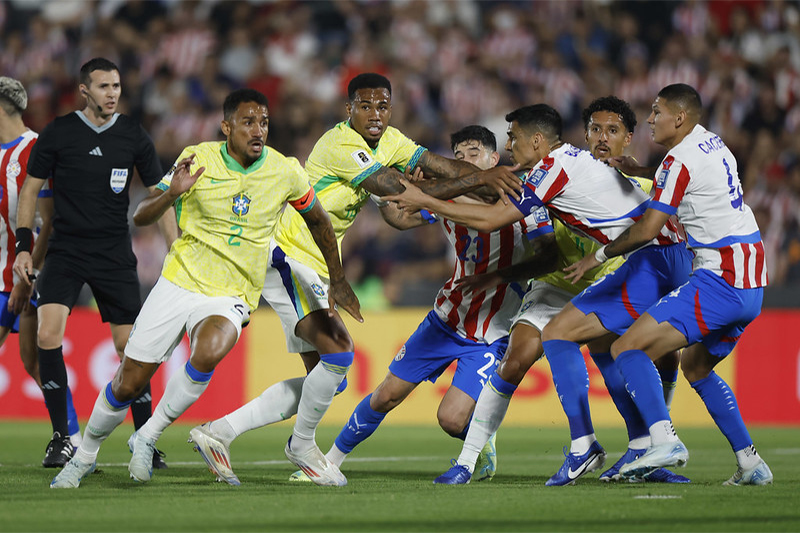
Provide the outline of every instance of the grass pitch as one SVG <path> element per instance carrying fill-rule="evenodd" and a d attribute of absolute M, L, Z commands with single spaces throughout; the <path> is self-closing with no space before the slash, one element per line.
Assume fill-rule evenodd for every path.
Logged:
<path fill-rule="evenodd" d="M 494 480 L 462 486 L 433 486 L 432 479 L 449 467 L 449 459 L 458 455 L 461 444 L 435 428 L 393 426 L 389 420 L 373 437 L 361 445 L 342 466 L 350 485 L 340 489 L 288 482 L 293 466 L 283 457 L 283 447 L 292 427 L 288 422 L 241 436 L 232 446 L 234 469 L 242 481 L 240 488 L 216 482 L 187 441 L 189 426 L 177 424 L 167 429 L 158 446 L 168 454 L 169 469 L 156 472 L 150 484 L 137 484 L 128 478 L 127 465 L 130 456 L 125 443 L 133 428 L 123 424 L 104 444 L 99 457 L 100 472 L 87 477 L 78 490 L 52 490 L 47 486 L 55 471 L 40 467 L 50 427 L 43 423 L 0 421 L 0 531 L 579 531 L 800 531 L 800 429 L 755 428 L 751 432 L 757 447 L 775 474 L 775 485 L 764 487 L 724 487 L 720 484 L 736 471 L 735 459 L 723 436 L 715 429 L 681 429 L 680 434 L 690 451 L 689 464 L 679 472 L 693 479 L 691 485 L 601 483 L 593 472 L 570 487 L 544 487 L 544 482 L 563 463 L 562 446 L 569 442 L 566 428 L 502 428 L 498 436 L 499 471 Z M 601 427 L 596 433 L 609 453 L 608 466 L 619 458 L 627 442 L 623 429 Z M 319 428 L 317 440 L 325 452 L 339 429 L 334 426 Z"/>

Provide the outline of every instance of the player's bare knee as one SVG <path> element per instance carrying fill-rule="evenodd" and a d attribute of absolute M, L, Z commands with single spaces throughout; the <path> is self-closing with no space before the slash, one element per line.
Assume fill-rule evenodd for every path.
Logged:
<path fill-rule="evenodd" d="M 438 422 L 441 428 L 449 435 L 456 438 L 462 434 L 467 424 L 468 420 L 465 420 L 461 417 L 450 413 L 440 412 L 437 413 Z"/>
<path fill-rule="evenodd" d="M 709 376 L 713 368 L 708 365 L 701 359 L 689 356 L 682 358 L 680 364 L 681 370 L 686 379 L 690 383 L 704 379 Z"/>
<path fill-rule="evenodd" d="M 516 359 L 509 358 L 502 360 L 496 371 L 500 378 L 513 385 L 519 385 L 525 375 L 530 367 L 530 365 L 526 366 Z"/>
<path fill-rule="evenodd" d="M 373 393 L 370 399 L 370 407 L 375 411 L 383 413 L 387 413 L 402 402 L 404 396 L 395 393 L 388 387 L 379 385 L 379 386 Z"/>
<path fill-rule="evenodd" d="M 62 335 L 57 331 L 46 328 L 42 328 L 41 324 L 37 336 L 37 346 L 43 349 L 55 349 L 62 345 L 63 339 Z"/>

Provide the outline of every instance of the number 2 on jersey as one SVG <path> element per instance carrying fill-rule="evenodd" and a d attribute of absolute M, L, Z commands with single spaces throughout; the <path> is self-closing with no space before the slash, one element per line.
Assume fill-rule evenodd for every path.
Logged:
<path fill-rule="evenodd" d="M 238 225 L 234 225 L 229 228 L 236 233 L 230 236 L 227 242 L 231 246 L 240 246 L 241 242 L 237 239 L 242 236 L 243 227 Z"/>

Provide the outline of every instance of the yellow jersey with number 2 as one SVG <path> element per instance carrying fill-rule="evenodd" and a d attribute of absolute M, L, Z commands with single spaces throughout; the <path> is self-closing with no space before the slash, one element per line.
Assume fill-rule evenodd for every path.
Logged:
<path fill-rule="evenodd" d="M 205 167 L 204 172 L 190 189 L 179 197 L 174 204 L 182 235 L 173 244 L 165 260 L 162 273 L 166 279 L 187 290 L 210 296 L 239 296 L 253 309 L 257 308 L 267 269 L 269 243 L 285 204 L 304 205 L 303 212 L 313 206 L 313 191 L 310 187 L 307 174 L 295 158 L 288 158 L 271 148 L 265 146 L 259 159 L 245 169 L 228 154 L 226 142 L 206 142 L 184 149 L 177 161 L 195 153 L 195 158 L 190 171 L 194 173 L 200 167 Z M 156 186 L 164 191 L 169 188 L 175 166 Z"/>

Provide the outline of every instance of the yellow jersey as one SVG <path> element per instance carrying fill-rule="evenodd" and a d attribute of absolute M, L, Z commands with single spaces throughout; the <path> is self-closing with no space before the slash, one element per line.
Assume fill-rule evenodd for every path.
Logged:
<path fill-rule="evenodd" d="M 352 224 L 357 214 L 369 198 L 369 192 L 358 186 L 362 181 L 382 167 L 393 167 L 402 172 L 408 167 L 413 168 L 425 150 L 391 126 L 387 128 L 375 149 L 370 148 L 362 136 L 345 121 L 338 124 L 324 134 L 315 145 L 305 165 L 312 186 L 319 201 L 329 214 L 341 254 L 341 243 L 346 231 Z M 275 238 L 276 242 L 286 254 L 312 268 L 324 277 L 329 277 L 326 264 L 307 227 L 300 216 L 291 209 L 282 214 Z"/>
<path fill-rule="evenodd" d="M 565 274 L 563 269 L 590 254 L 594 254 L 602 245 L 589 238 L 581 236 L 571 230 L 557 219 L 553 219 L 553 224 L 556 242 L 559 252 L 556 270 L 536 279 L 548 283 L 572 293 L 578 294 L 598 279 L 615 270 L 624 262 L 624 256 L 618 256 L 610 259 L 606 262 L 591 270 L 587 271 L 577 283 L 573 284 L 564 278 Z M 646 192 L 650 193 L 652 186 L 652 179 L 625 176 Z"/>
<path fill-rule="evenodd" d="M 194 185 L 177 199 L 174 205 L 182 234 L 173 244 L 165 260 L 162 273 L 166 279 L 187 290 L 210 296 L 239 296 L 253 309 L 257 308 L 267 269 L 269 243 L 285 204 L 312 195 L 307 175 L 298 161 L 265 146 L 259 159 L 245 169 L 227 153 L 226 142 L 206 142 L 185 148 L 178 160 L 196 154 L 190 172 L 194 173 L 201 166 L 206 168 Z M 156 186 L 163 190 L 169 189 L 174 168 Z"/>

